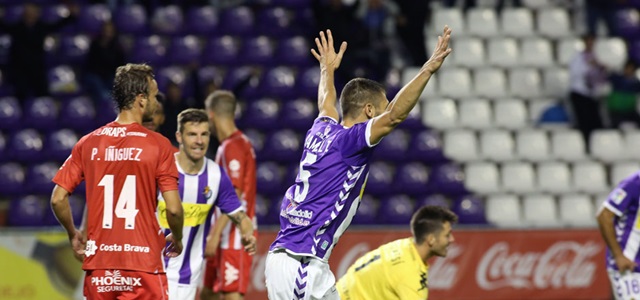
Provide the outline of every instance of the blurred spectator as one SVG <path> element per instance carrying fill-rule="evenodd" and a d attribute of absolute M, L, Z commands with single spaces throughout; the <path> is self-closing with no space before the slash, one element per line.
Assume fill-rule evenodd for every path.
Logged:
<path fill-rule="evenodd" d="M 640 93 L 640 81 L 636 74 L 636 64 L 631 61 L 627 61 L 622 72 L 613 74 L 610 77 L 612 91 L 608 97 L 607 104 L 613 128 L 618 127 L 623 123 L 628 122 L 633 122 L 636 126 L 640 126 L 640 116 L 637 109 L 637 100 Z"/>
<path fill-rule="evenodd" d="M 85 72 L 84 79 L 87 90 L 95 102 L 104 101 L 109 101 L 110 98 L 111 88 L 117 67 L 125 64 L 125 53 L 119 41 L 115 26 L 112 22 L 108 21 L 103 24 L 102 31 L 98 37 L 92 41 L 85 64 Z"/>
<path fill-rule="evenodd" d="M 158 105 L 154 113 L 151 118 L 147 119 L 143 119 L 143 126 L 150 130 L 158 132 L 161 126 L 164 124 L 165 120 L 164 105 L 165 97 L 163 93 L 159 93 L 155 96 L 158 102 Z"/>
<path fill-rule="evenodd" d="M 601 18 L 604 21 L 609 35 L 613 35 L 615 32 L 615 25 L 614 23 L 616 8 L 622 0 L 585 0 L 586 8 L 586 12 L 587 34 L 592 35 L 596 35 L 598 22 Z"/>
<path fill-rule="evenodd" d="M 427 52 L 424 31 L 425 24 L 429 23 L 429 18 L 431 13 L 430 8 L 430 4 L 431 0 L 395 0 L 400 10 L 400 14 L 396 19 L 396 31 L 409 55 L 409 65 L 414 66 L 422 66 L 427 60 Z"/>
<path fill-rule="evenodd" d="M 177 130 L 177 117 L 180 112 L 188 108 L 193 107 L 194 103 L 189 99 L 183 98 L 182 88 L 177 84 L 173 82 L 169 82 L 166 88 L 166 97 L 164 103 L 165 122 L 160 127 L 159 132 L 170 140 L 172 144 L 177 145 L 175 134 Z"/>
<path fill-rule="evenodd" d="M 577 53 L 570 63 L 569 67 L 570 79 L 570 101 L 574 115 L 576 125 L 583 135 L 587 146 L 589 145 L 589 137 L 592 131 L 596 129 L 602 128 L 602 119 L 600 115 L 600 107 L 598 99 L 600 95 L 600 89 L 606 82 L 606 76 L 604 68 L 597 62 L 593 52 L 593 48 L 595 40 L 595 36 L 589 35 L 584 37 L 585 49 L 581 52 Z"/>
<path fill-rule="evenodd" d="M 478 6 L 477 5 L 477 0 L 462 0 L 463 4 L 463 10 L 466 12 L 469 8 Z M 497 0 L 496 3 L 496 11 L 501 12 L 504 7 L 505 3 L 505 0 Z M 451 7 L 455 6 L 458 1 L 459 0 L 443 0 L 443 4 L 447 7 Z M 514 7 L 518 7 L 522 6 L 521 0 L 506 0 L 509 1 Z M 602 1 L 606 1 L 608 0 L 604 0 Z"/>
<path fill-rule="evenodd" d="M 361 53 L 364 65 L 371 67 L 371 73 L 369 77 L 376 81 L 383 81 L 390 67 L 390 43 L 392 33 L 387 29 L 392 28 L 394 20 L 399 14 L 399 7 L 393 2 L 389 0 L 368 0 L 363 2 L 362 9 L 358 14 L 366 32 L 366 39 L 367 45 L 366 50 Z"/>
<path fill-rule="evenodd" d="M 32 3 L 25 3 L 22 20 L 14 24 L 8 24 L 0 19 L 0 32 L 5 32 L 9 34 L 11 38 L 11 45 L 9 51 L 8 76 L 9 82 L 13 85 L 16 97 L 22 100 L 29 96 L 43 96 L 48 95 L 48 88 L 45 61 L 44 41 L 48 35 L 60 29 L 75 20 L 78 13 L 78 6 L 69 6 L 70 15 L 56 22 L 49 24 L 43 23 L 40 19 L 40 7 Z"/>

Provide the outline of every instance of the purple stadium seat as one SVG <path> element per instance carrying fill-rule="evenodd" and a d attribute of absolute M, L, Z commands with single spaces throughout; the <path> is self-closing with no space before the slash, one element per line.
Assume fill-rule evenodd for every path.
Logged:
<path fill-rule="evenodd" d="M 148 63 L 155 66 L 165 64 L 166 47 L 163 41 L 160 36 L 156 35 L 146 37 L 139 37 L 135 39 L 135 45 L 132 49 L 129 59 L 132 63 Z"/>
<path fill-rule="evenodd" d="M 395 170 L 394 166 L 391 163 L 379 161 L 376 161 L 371 164 L 365 190 L 368 193 L 379 195 L 386 195 L 392 193 L 391 187 L 394 178 Z"/>
<path fill-rule="evenodd" d="M 400 73 L 394 71 L 390 72 L 386 78 L 384 85 L 386 86 L 386 95 L 388 99 L 393 99 L 403 86 L 402 84 L 401 77 Z M 407 120 L 400 125 L 408 126 Z M 418 119 L 421 125 L 420 115 L 418 113 Z M 409 125 L 414 125 L 411 121 Z"/>
<path fill-rule="evenodd" d="M 239 35 L 249 35 L 253 34 L 254 28 L 254 16 L 252 11 L 248 7 L 244 6 L 240 6 L 238 7 L 230 8 L 223 11 L 220 16 L 220 32 L 224 34 Z"/>
<path fill-rule="evenodd" d="M 7 152 L 7 145 L 8 143 L 7 138 L 0 130 L 0 162 L 3 162 L 9 160 L 9 158 Z"/>
<path fill-rule="evenodd" d="M 9 130 L 14 130 L 18 129 L 22 127 L 20 123 L 22 116 L 22 110 L 16 98 L 12 97 L 4 97 L 0 99 L 0 129 Z"/>
<path fill-rule="evenodd" d="M 9 54 L 9 50 L 11 46 L 11 39 L 9 35 L 3 34 L 4 35 L 0 35 L 0 65 L 4 65 L 4 64 L 8 63 Z"/>
<path fill-rule="evenodd" d="M 111 20 L 111 13 L 109 9 L 106 5 L 102 4 L 93 4 L 95 5 L 85 6 L 79 15 L 79 19 L 77 25 L 84 32 L 95 34 L 100 32 L 105 21 Z"/>
<path fill-rule="evenodd" d="M 379 211 L 379 215 L 378 222 L 384 224 L 393 224 L 404 225 L 408 224 L 414 211 L 415 206 L 413 201 L 410 197 L 406 195 L 401 194 L 399 195 L 394 195 L 384 198 L 380 200 L 381 205 Z"/>
<path fill-rule="evenodd" d="M 284 171 L 280 165 L 274 162 L 264 162 L 258 164 L 256 172 L 257 182 L 257 189 L 262 193 L 267 195 L 271 195 L 278 194 L 283 195 L 285 191 L 282 187 L 283 183 Z"/>
<path fill-rule="evenodd" d="M 272 225 L 279 225 L 280 219 L 280 214 L 282 203 L 284 192 L 280 194 L 272 196 L 271 199 L 269 209 L 269 216 L 267 220 L 267 224 Z"/>
<path fill-rule="evenodd" d="M 290 13 L 286 10 L 280 7 L 270 8 L 264 9 L 258 13 L 256 20 L 256 28 L 260 34 L 277 37 L 281 37 L 289 35 L 292 33 L 292 17 Z"/>
<path fill-rule="evenodd" d="M 313 98 L 317 98 L 318 86 L 320 79 L 320 72 L 319 67 L 315 66 L 298 73 L 298 78 L 296 81 L 296 91 L 299 96 Z"/>
<path fill-rule="evenodd" d="M 198 69 L 197 74 L 198 78 L 198 82 L 201 87 L 205 87 L 212 82 L 214 82 L 216 86 L 221 86 L 224 79 L 224 71 L 219 68 L 215 66 L 206 66 Z"/>
<path fill-rule="evenodd" d="M 432 164 L 445 162 L 447 161 L 442 150 L 442 140 L 440 135 L 438 132 L 426 129 L 412 133 L 412 139 L 407 151 L 407 158 L 411 160 L 417 160 Z"/>
<path fill-rule="evenodd" d="M 87 35 L 69 35 L 65 36 L 61 39 L 57 57 L 61 62 L 71 64 L 79 64 L 84 62 L 89 50 L 91 42 Z"/>
<path fill-rule="evenodd" d="M 466 195 L 455 199 L 452 210 L 458 215 L 459 219 L 459 223 L 464 224 L 486 224 L 484 203 L 483 200 L 475 196 L 470 195 Z"/>
<path fill-rule="evenodd" d="M 60 112 L 60 122 L 62 126 L 71 128 L 83 133 L 89 132 L 90 130 L 94 129 L 96 113 L 93 103 L 88 97 L 77 97 L 64 103 Z"/>
<path fill-rule="evenodd" d="M 432 191 L 448 195 L 459 195 L 467 193 L 467 191 L 464 186 L 464 174 L 461 168 L 454 164 L 445 164 L 434 167 L 432 170 L 428 185 Z"/>
<path fill-rule="evenodd" d="M 283 181 L 284 185 L 292 185 L 296 180 L 299 172 L 299 168 L 300 164 L 296 161 L 291 161 L 293 162 L 289 162 L 285 168 L 285 176 L 283 177 Z"/>
<path fill-rule="evenodd" d="M 288 65 L 299 66 L 308 66 L 312 65 L 316 62 L 314 57 L 311 55 L 310 51 L 311 47 L 304 36 L 296 36 L 283 40 L 279 43 L 278 50 L 276 54 L 276 59 L 279 63 Z"/>
<path fill-rule="evenodd" d="M 428 192 L 429 188 L 428 184 L 429 178 L 429 169 L 424 165 L 418 162 L 410 162 L 400 167 L 397 172 L 393 185 L 394 190 L 399 193 L 406 193 L 412 195 L 422 195 Z"/>
<path fill-rule="evenodd" d="M 205 6 L 201 7 L 194 7 L 190 9 L 187 13 L 186 24 L 186 28 L 192 33 L 202 35 L 210 35 L 215 33 L 218 25 L 218 14 L 215 8 L 211 6 Z"/>
<path fill-rule="evenodd" d="M 275 67 L 277 68 L 270 69 L 264 76 L 261 81 L 261 84 L 259 88 L 262 95 L 266 95 L 283 98 L 289 98 L 294 96 L 295 94 L 294 88 L 295 84 L 295 79 L 294 72 L 290 68 L 284 67 Z"/>
<path fill-rule="evenodd" d="M 245 126 L 259 128 L 263 130 L 269 130 L 276 129 L 279 124 L 279 121 L 281 105 L 279 101 L 269 98 L 263 98 L 249 103 L 246 111 L 244 114 L 243 122 Z"/>
<path fill-rule="evenodd" d="M 299 98 L 294 100 L 285 102 L 281 111 L 280 118 L 283 124 L 287 124 L 287 126 L 297 131 L 305 131 L 310 128 L 318 114 L 317 103 L 305 98 Z"/>
<path fill-rule="evenodd" d="M 449 199 L 445 196 L 441 194 L 431 194 L 433 195 L 422 196 L 417 199 L 416 204 L 416 208 L 420 208 L 420 207 L 429 205 L 434 206 L 441 206 L 447 208 L 451 208 L 451 203 Z"/>
<path fill-rule="evenodd" d="M 8 225 L 13 226 L 40 226 L 44 225 L 46 211 L 50 209 L 49 202 L 46 197 L 42 196 L 28 195 L 18 198 L 12 199 L 10 202 L 8 220 Z"/>
<path fill-rule="evenodd" d="M 241 52 L 241 56 L 244 63 L 253 64 L 259 64 L 261 65 L 266 64 L 273 63 L 274 47 L 273 43 L 268 37 L 264 36 L 257 36 L 259 37 L 245 39 Z"/>
<path fill-rule="evenodd" d="M 406 119 L 398 125 L 398 128 L 404 128 L 414 130 L 419 130 L 427 127 L 422 123 L 422 114 L 418 106 L 411 111 Z M 387 94 L 388 99 L 392 99 L 396 95 L 390 96 L 392 95 Z"/>
<path fill-rule="evenodd" d="M 302 146 L 300 137 L 293 131 L 289 129 L 283 129 L 275 132 L 269 136 L 265 143 L 265 146 L 263 150 L 263 155 L 268 159 L 284 162 L 291 162 L 298 161 L 301 155 Z"/>
<path fill-rule="evenodd" d="M 272 0 L 270 5 L 277 6 L 282 6 L 292 8 L 301 8 L 310 7 L 312 1 L 310 0 Z"/>
<path fill-rule="evenodd" d="M 357 211 L 352 221 L 352 224 L 361 225 L 369 225 L 377 223 L 378 210 L 380 206 L 379 201 L 369 194 L 365 194 L 362 198 Z"/>
<path fill-rule="evenodd" d="M 3 19 L 6 22 L 10 24 L 15 23 L 22 19 L 23 11 L 23 5 L 13 5 L 15 6 L 10 6 L 6 8 L 4 12 Z"/>
<path fill-rule="evenodd" d="M 256 153 L 256 159 L 259 161 L 263 161 L 264 159 L 262 156 L 262 151 L 264 148 L 265 140 L 265 136 L 261 131 L 254 129 L 249 128 L 242 131 L 247 137 L 250 141 Z"/>
<path fill-rule="evenodd" d="M 22 166 L 14 162 L 8 162 L 10 163 L 0 164 L 0 195 L 15 195 L 24 192 L 25 171 Z"/>
<path fill-rule="evenodd" d="M 42 7 L 41 12 L 41 20 L 45 23 L 51 23 L 56 22 L 65 17 L 69 15 L 70 13 L 67 7 L 63 5 L 50 5 Z"/>
<path fill-rule="evenodd" d="M 116 11 L 114 18 L 114 22 L 116 26 L 121 33 L 130 34 L 144 34 L 147 30 L 147 17 L 145 9 L 141 5 L 133 4 L 135 5 L 123 6 L 119 6 Z"/>
<path fill-rule="evenodd" d="M 637 40 L 632 42 L 630 42 L 629 51 L 629 55 L 631 59 L 638 63 L 640 63 L 640 39 Z"/>
<path fill-rule="evenodd" d="M 61 65 L 49 69 L 48 73 L 49 91 L 54 95 L 74 95 L 80 92 L 80 86 L 78 82 L 77 77 L 74 70 L 69 66 L 65 65 Z"/>
<path fill-rule="evenodd" d="M 202 56 L 203 61 L 207 64 L 222 65 L 235 65 L 238 59 L 239 47 L 239 42 L 231 36 L 214 37 L 208 41 L 203 51 Z"/>
<path fill-rule="evenodd" d="M 9 95 L 13 95 L 12 88 L 9 84 L 5 82 L 5 78 L 4 78 L 2 70 L 0 70 L 0 97 L 9 96 Z"/>
<path fill-rule="evenodd" d="M 183 37 L 175 37 L 171 42 L 169 50 L 168 58 L 170 63 L 175 64 L 188 64 L 198 62 L 200 58 L 201 50 L 202 49 L 199 41 L 197 37 L 193 35 L 188 35 Z"/>
<path fill-rule="evenodd" d="M 41 160 L 42 158 L 43 141 L 41 136 L 35 129 L 24 129 L 15 133 L 12 137 L 9 146 L 10 157 L 21 162 L 29 162 Z"/>
<path fill-rule="evenodd" d="M 184 23 L 182 12 L 179 6 L 173 5 L 162 7 L 157 8 L 154 13 L 152 18 L 151 23 L 156 32 L 163 34 L 177 34 L 182 32 L 183 21 Z"/>
<path fill-rule="evenodd" d="M 410 135 L 406 130 L 396 129 L 388 135 L 382 139 L 373 154 L 375 158 L 397 162 L 401 162 L 406 160 L 406 153 L 408 149 L 410 140 Z"/>
<path fill-rule="evenodd" d="M 30 193 L 35 194 L 39 194 L 43 195 L 50 194 L 55 184 L 51 181 L 56 174 L 61 165 L 57 163 L 47 162 L 48 163 L 37 164 L 33 164 L 28 168 L 25 182 L 24 189 Z"/>
<path fill-rule="evenodd" d="M 69 196 L 69 203 L 71 207 L 71 211 L 74 223 L 76 226 L 80 226 L 82 219 L 84 215 L 84 210 L 86 201 L 85 200 L 85 196 L 75 193 Z M 43 226 L 60 226 L 51 208 L 45 210 L 44 222 Z"/>
<path fill-rule="evenodd" d="M 63 129 L 50 133 L 45 140 L 45 146 L 47 159 L 55 161 L 62 161 L 66 160 L 71 153 L 72 148 L 78 142 L 79 138 L 72 130 L 68 129 Z"/>
<path fill-rule="evenodd" d="M 268 223 L 268 218 L 272 217 L 272 220 L 278 218 L 274 218 L 269 215 L 269 211 L 271 203 L 271 201 L 267 198 L 261 194 L 257 194 L 256 196 L 255 215 L 257 219 L 258 224 L 264 224 Z"/>
<path fill-rule="evenodd" d="M 194 92 L 193 87 L 191 83 L 190 77 L 190 73 L 185 69 L 181 67 L 175 66 L 171 66 L 165 68 L 157 69 L 156 74 L 156 80 L 160 91 L 166 91 L 167 88 L 170 82 L 177 84 L 181 88 L 183 97 L 187 98 L 192 97 Z"/>
<path fill-rule="evenodd" d="M 118 111 L 116 103 L 113 101 L 103 101 L 99 103 L 97 108 L 100 113 L 96 115 L 96 122 L 99 127 L 115 120 L 117 116 Z"/>
<path fill-rule="evenodd" d="M 24 117 L 24 122 L 26 125 L 36 129 L 46 131 L 55 129 L 57 124 L 59 111 L 58 105 L 54 99 L 50 97 L 41 97 L 29 100 L 25 103 Z"/>
<path fill-rule="evenodd" d="M 228 90 L 232 90 L 239 85 L 238 84 L 254 74 L 255 71 L 253 67 L 247 66 L 241 66 L 243 67 L 236 68 L 228 72 L 223 82 L 223 88 Z M 252 80 L 244 88 L 240 94 L 235 96 L 239 98 L 253 98 L 260 95 L 258 91 L 259 84 L 259 80 Z"/>
<path fill-rule="evenodd" d="M 636 9 L 632 9 L 621 9 L 617 11 L 614 19 L 615 21 L 615 29 L 617 34 L 627 39 L 634 39 L 640 37 L 640 20 L 638 12 Z"/>

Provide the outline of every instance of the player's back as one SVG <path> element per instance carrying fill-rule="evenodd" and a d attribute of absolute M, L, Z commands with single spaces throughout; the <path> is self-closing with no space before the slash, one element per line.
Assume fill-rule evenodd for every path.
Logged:
<path fill-rule="evenodd" d="M 174 164 L 171 145 L 168 140 L 157 133 L 151 131 L 138 124 L 123 125 L 113 122 L 98 129 L 84 137 L 79 144 L 79 151 L 86 184 L 88 221 L 87 251 L 83 269 L 120 269 L 150 272 L 164 272 L 161 258 L 161 254 L 164 243 L 164 236 L 159 227 L 155 213 L 157 205 L 156 195 L 158 188 L 164 186 L 177 187 L 177 170 Z"/>
<path fill-rule="evenodd" d="M 359 300 L 363 299 L 370 300 L 398 300 L 427 299 L 428 295 L 427 282 L 427 268 L 419 256 L 413 244 L 413 238 L 406 238 L 387 243 L 361 257 L 350 267 L 345 275 L 340 279 L 336 285 L 342 300 Z"/>
<path fill-rule="evenodd" d="M 369 168 L 368 164 L 374 145 L 369 145 L 368 140 L 371 122 L 359 123 L 347 129 L 329 117 L 320 117 L 314 121 L 312 128 L 307 133 L 299 173 L 294 184 L 287 191 L 283 200 L 280 215 L 281 229 L 271 249 L 285 249 L 292 254 L 316 257 L 327 261 L 334 246 L 349 225 L 357 209 L 366 181 Z"/>
<path fill-rule="evenodd" d="M 255 152 L 249 139 L 239 129 L 230 136 L 222 142 L 217 151 L 215 161 L 218 165 L 222 166 L 232 182 L 234 186 L 242 190 L 242 197 L 241 201 L 246 201 L 246 215 L 253 219 L 255 215 L 256 183 L 256 169 Z"/>

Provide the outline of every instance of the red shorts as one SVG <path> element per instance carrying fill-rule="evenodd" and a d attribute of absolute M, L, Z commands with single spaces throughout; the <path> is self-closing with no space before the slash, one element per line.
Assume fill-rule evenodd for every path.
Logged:
<path fill-rule="evenodd" d="M 168 287 L 166 273 L 155 274 L 137 271 L 119 270 L 87 270 L 84 282 L 84 295 L 86 299 L 110 300 L 133 299 L 168 299 Z"/>
<path fill-rule="evenodd" d="M 245 295 L 249 284 L 252 261 L 253 257 L 243 250 L 227 249 L 219 249 L 219 253 L 214 257 L 207 259 L 204 280 L 204 286 L 210 288 L 217 293 L 221 292 L 226 293 L 238 292 Z"/>

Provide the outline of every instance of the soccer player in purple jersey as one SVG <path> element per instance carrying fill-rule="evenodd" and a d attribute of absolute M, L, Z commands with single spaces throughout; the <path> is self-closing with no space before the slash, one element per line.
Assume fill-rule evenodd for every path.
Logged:
<path fill-rule="evenodd" d="M 339 113 L 336 107 L 336 92 L 334 84 L 334 72 L 339 66 L 347 45 L 344 41 L 338 53 L 335 52 L 331 31 L 320 32 L 320 37 L 315 39 L 318 50 L 310 50 L 320 64 L 321 76 L 318 93 L 319 115 L 306 135 L 299 173 L 294 184 L 288 189 L 282 202 L 280 217 L 281 228 L 267 255 L 265 274 L 269 300 L 312 299 L 340 299 L 335 287 L 335 278 L 329 267 L 328 262 L 332 250 L 350 223 L 357 209 L 366 183 L 372 151 L 378 143 L 406 118 L 417 102 L 432 74 L 436 72 L 450 52 L 449 44 L 451 29 L 446 25 L 431 57 L 423 66 L 420 71 L 397 95 L 391 102 L 387 100 L 384 87 L 378 83 L 367 79 L 357 78 L 348 82 L 339 98 L 344 119 L 339 122 Z"/>
<path fill-rule="evenodd" d="M 603 204 L 598 213 L 597 218 L 601 234 L 608 248 L 606 254 L 606 265 L 610 280 L 616 300 L 629 299 L 640 299 L 640 270 L 637 266 L 640 262 L 640 214 L 639 206 L 640 190 L 640 172 L 636 172 L 621 182 Z"/>

